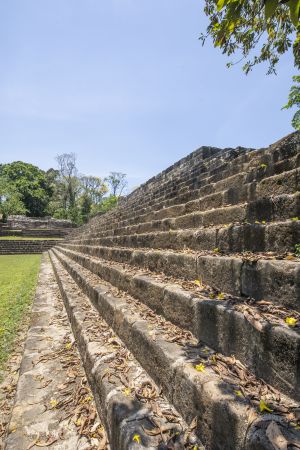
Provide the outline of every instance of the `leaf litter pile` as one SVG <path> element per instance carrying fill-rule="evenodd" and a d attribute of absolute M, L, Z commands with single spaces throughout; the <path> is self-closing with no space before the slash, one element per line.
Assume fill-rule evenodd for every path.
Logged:
<path fill-rule="evenodd" d="M 74 424 L 80 438 L 85 438 L 86 445 L 82 448 L 85 450 L 105 450 L 109 448 L 106 434 L 98 416 L 91 391 L 84 373 L 75 343 L 69 336 L 64 338 L 64 342 L 60 350 L 42 356 L 35 364 L 36 365 L 44 361 L 55 359 L 59 360 L 62 367 L 66 372 L 66 378 L 64 382 L 58 386 L 58 393 L 50 399 L 49 403 L 45 405 L 45 410 L 55 410 L 60 413 L 60 417 L 59 422 L 67 421 L 70 424 Z M 26 450 L 35 446 L 42 447 L 48 447 L 59 440 L 50 436 L 42 439 L 39 435 Z M 45 380 L 43 376 L 37 376 L 38 380 L 41 384 L 41 388 L 46 388 L 50 380 Z M 59 439 L 64 439 L 63 433 L 60 434 Z"/>
<path fill-rule="evenodd" d="M 94 311 L 92 306 L 77 286 L 72 285 L 72 292 L 81 296 L 80 301 L 76 302 L 76 307 L 79 307 L 84 317 L 83 319 L 86 336 L 89 342 L 95 344 L 97 360 L 97 362 L 101 368 L 102 380 L 114 385 L 114 389 L 118 391 L 130 400 L 137 400 L 149 407 L 149 412 L 146 416 L 148 420 L 151 424 L 151 428 L 144 428 L 145 434 L 149 436 L 156 436 L 160 450 L 178 450 L 182 449 L 197 450 L 202 450 L 203 447 L 194 433 L 197 423 L 196 418 L 188 427 L 183 421 L 176 411 L 168 402 L 163 395 L 160 388 L 157 387 L 123 344 L 113 331 L 101 317 Z M 137 443 L 141 443 L 141 437 L 137 434 L 132 437 Z"/>
<path fill-rule="evenodd" d="M 79 450 L 107 450 L 109 447 L 107 436 L 99 418 L 91 391 L 86 378 L 78 352 L 76 344 L 70 331 L 65 334 L 62 344 L 58 348 L 40 356 L 36 361 L 31 362 L 34 367 L 46 362 L 56 360 L 58 365 L 65 372 L 64 382 L 58 385 L 55 390 L 44 404 L 44 412 L 54 410 L 58 417 L 59 424 L 63 423 L 63 427 L 57 427 L 61 431 L 51 434 L 39 433 L 28 446 L 25 450 L 29 450 L 34 447 L 49 448 L 54 444 L 58 444 L 68 438 L 68 430 L 75 430 L 78 436 Z M 56 313 L 49 324 L 64 328 L 68 323 L 66 315 L 61 313 L 64 309 L 58 288 L 57 290 L 57 298 L 61 301 L 54 306 Z M 51 393 L 51 387 L 52 379 L 47 378 L 41 374 L 33 376 L 35 381 L 39 383 L 38 389 L 44 389 L 48 388 L 48 392 Z M 50 336 L 45 338 L 52 341 Z"/>
<path fill-rule="evenodd" d="M 29 316 L 26 315 L 19 328 L 19 329 L 10 358 L 8 360 L 3 374 L 1 372 L 1 377 L 3 376 L 3 380 L 0 384 L 0 450 L 4 450 L 4 443 L 7 431 L 9 420 L 14 403 L 15 395 L 19 374 L 20 365 L 22 360 L 24 345 L 27 333 L 27 329 L 29 325 Z"/>
<path fill-rule="evenodd" d="M 203 372 L 207 370 L 211 370 L 219 376 L 221 380 L 232 386 L 232 395 L 242 401 L 248 403 L 249 407 L 249 424 L 253 422 L 256 418 L 266 413 L 271 413 L 286 420 L 293 429 L 300 430 L 300 409 L 299 404 L 282 394 L 276 389 L 255 376 L 238 360 L 234 356 L 228 357 L 216 352 L 204 344 L 198 342 L 191 333 L 178 327 L 165 319 L 161 316 L 157 315 L 148 307 L 125 292 L 120 290 L 109 283 L 101 279 L 101 285 L 104 285 L 111 294 L 126 301 L 132 311 L 133 316 L 138 314 L 141 319 L 147 320 L 148 324 L 149 334 L 154 341 L 158 337 L 181 346 L 184 350 L 188 361 L 199 372 Z M 99 285 L 99 277 L 93 274 L 73 261 L 72 264 L 77 265 L 84 274 L 85 278 L 93 285 Z M 297 448 L 298 444 L 293 444 Z"/>
<path fill-rule="evenodd" d="M 220 291 L 204 283 L 201 278 L 196 280 L 185 280 L 170 276 L 163 273 L 155 273 L 146 268 L 140 269 L 125 263 L 121 263 L 90 256 L 91 260 L 99 261 L 109 266 L 119 267 L 122 271 L 131 275 L 143 275 L 150 276 L 152 280 L 167 284 L 172 284 L 177 287 L 183 289 L 193 295 L 200 300 L 209 300 L 223 301 L 231 307 L 244 314 L 245 318 L 252 323 L 253 326 L 261 331 L 264 322 L 268 322 L 273 325 L 280 325 L 284 327 L 291 327 L 297 331 L 300 331 L 300 313 L 290 308 L 288 309 L 280 305 L 276 305 L 269 301 L 265 300 L 258 300 L 248 297 L 237 297 Z M 143 249 L 149 252 L 149 249 Z M 207 255 L 212 252 L 206 252 Z"/>

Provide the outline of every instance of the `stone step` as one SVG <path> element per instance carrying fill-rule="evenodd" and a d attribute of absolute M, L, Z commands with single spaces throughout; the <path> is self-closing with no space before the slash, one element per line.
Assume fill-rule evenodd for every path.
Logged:
<path fill-rule="evenodd" d="M 137 190 L 126 198 L 130 201 L 132 196 L 136 197 L 139 196 L 139 200 L 141 202 L 148 199 L 159 198 L 162 194 L 165 196 L 177 194 L 178 187 L 185 186 L 193 186 L 198 180 L 212 175 L 213 173 L 218 172 L 225 166 L 225 162 L 230 162 L 235 153 L 234 159 L 238 159 L 243 157 L 243 151 L 249 151 L 249 149 L 224 149 L 202 148 L 197 151 L 199 156 L 195 155 L 196 151 L 183 160 L 176 163 L 168 169 L 150 180 L 142 186 L 145 191 L 141 197 L 138 190 Z M 214 151 L 215 152 L 211 157 L 202 159 L 201 153 L 209 151 L 210 152 Z"/>
<path fill-rule="evenodd" d="M 283 195 L 272 198 L 266 198 L 248 203 L 212 209 L 212 210 L 196 212 L 175 217 L 159 220 L 155 220 L 125 227 L 107 227 L 106 230 L 98 232 L 98 236 L 102 237 L 113 234 L 118 235 L 139 234 L 160 231 L 164 231 L 186 229 L 240 223 L 262 221 L 267 222 L 294 219 L 300 216 L 300 192 L 293 195 Z"/>
<path fill-rule="evenodd" d="M 60 240 L 0 240 L 0 255 L 11 254 L 34 254 L 41 253 L 50 249 L 54 246 L 63 241 Z"/>
<path fill-rule="evenodd" d="M 54 269 L 69 318 L 95 399 L 99 414 L 108 433 L 111 450 L 144 449 L 157 449 L 163 441 L 161 433 L 156 431 L 166 429 L 174 438 L 173 445 L 182 445 L 182 449 L 189 439 L 200 448 L 202 448 L 199 438 L 195 437 L 178 413 L 168 402 L 150 377 L 142 368 L 107 323 L 98 313 L 85 294 L 78 287 L 54 254 L 50 253 Z"/>
<path fill-rule="evenodd" d="M 125 212 L 131 216 L 133 211 L 139 211 L 144 208 L 140 206 L 144 201 L 148 204 L 155 204 L 155 199 L 157 199 L 154 191 L 151 188 L 149 194 L 144 194 L 140 200 L 138 207 L 136 201 L 132 206 L 129 201 L 130 195 L 127 199 L 125 209 L 121 206 L 118 210 L 110 211 L 108 215 L 111 217 L 116 217 L 120 220 L 120 211 L 123 211 L 123 215 Z M 182 176 L 178 176 L 178 183 L 172 175 L 171 183 L 177 188 L 178 184 L 182 178 Z M 165 196 L 165 191 L 161 184 L 159 184 L 159 190 L 162 194 L 164 200 Z M 214 158 L 214 162 L 220 165 L 218 158 Z M 201 167 L 200 171 L 202 174 L 203 170 Z M 150 180 L 147 184 L 151 184 Z M 148 200 L 148 195 L 150 196 L 149 201 Z M 184 170 L 181 171 L 185 174 Z M 176 198 L 178 195 L 176 192 Z M 197 182 L 199 185 L 199 180 Z M 236 171 L 233 172 L 236 173 Z"/>
<path fill-rule="evenodd" d="M 272 176 L 268 178 L 264 178 L 261 182 L 252 181 L 248 181 L 249 174 L 245 173 L 241 173 L 213 184 L 210 183 L 203 188 L 206 189 L 209 185 L 209 192 L 207 195 L 205 190 L 198 192 L 197 199 L 170 207 L 166 207 L 162 202 L 161 209 L 154 213 L 148 213 L 148 220 L 161 219 L 165 217 L 170 217 L 196 211 L 202 211 L 232 204 L 236 204 L 244 202 L 249 202 L 271 196 L 275 191 L 277 195 L 292 194 L 299 190 L 299 169 L 295 169 L 279 175 Z M 177 215 L 176 210 L 182 213 Z"/>
<path fill-rule="evenodd" d="M 288 172 L 263 179 L 261 183 L 252 182 L 247 184 L 246 180 L 247 174 L 239 174 L 233 177 L 234 181 L 232 182 L 228 179 L 215 184 L 213 188 L 213 192 L 203 196 L 202 198 L 200 192 L 198 199 L 168 207 L 164 207 L 162 202 L 159 210 L 150 210 L 145 214 L 136 213 L 128 219 L 118 220 L 109 223 L 106 227 L 102 227 L 102 229 L 111 229 L 112 223 L 119 227 L 123 227 L 135 224 L 180 216 L 194 212 L 205 211 L 237 204 L 245 202 L 257 201 L 272 196 L 275 191 L 277 195 L 293 194 L 299 190 L 300 169 L 295 169 Z M 276 199 L 272 201 L 276 203 Z"/>
<path fill-rule="evenodd" d="M 276 158 L 270 151 L 249 151 L 242 155 L 237 157 L 231 161 L 220 164 L 213 170 L 211 174 L 204 172 L 204 176 L 199 176 L 195 179 L 190 177 L 192 181 L 188 186 L 185 181 L 181 181 L 180 175 L 177 180 L 172 177 L 171 181 L 176 187 L 174 194 L 174 199 L 177 204 L 180 199 L 184 202 L 188 201 L 185 195 L 188 191 L 193 190 L 199 186 L 199 182 L 204 185 L 208 186 L 214 183 L 241 172 L 245 169 L 249 169 L 247 178 L 248 182 L 257 179 L 261 179 L 266 176 L 269 176 L 293 169 L 299 166 L 299 156 L 296 148 L 290 149 L 290 158 L 282 160 L 277 152 Z M 163 194 L 158 198 L 153 190 L 144 196 L 142 200 L 146 204 L 153 204 L 157 203 L 161 200 L 165 200 L 166 195 L 163 185 L 160 184 L 158 190 Z M 186 177 L 192 170 L 182 170 L 183 177 Z M 278 149 L 281 156 L 286 158 L 286 154 L 282 155 L 282 149 Z M 211 192 L 205 186 L 203 192 Z M 251 163 L 250 168 L 246 163 Z M 183 198 L 181 198 L 181 192 L 183 192 Z M 138 209 L 142 203 L 140 200 Z M 165 201 L 167 205 L 168 200 Z M 262 163 L 264 163 L 261 168 Z"/>
<path fill-rule="evenodd" d="M 132 216 L 132 214 L 146 212 L 149 207 L 159 209 L 162 207 L 161 202 L 165 201 L 164 206 L 169 206 L 172 204 L 177 204 L 184 203 L 199 197 L 199 191 L 195 197 L 195 184 L 193 181 L 192 188 L 182 196 L 174 191 L 174 197 L 169 201 L 165 197 L 164 183 L 171 184 L 173 187 L 178 185 L 181 178 L 190 178 L 189 173 L 198 165 L 198 172 L 201 173 L 205 164 L 201 159 L 197 160 L 196 156 L 204 151 L 200 149 L 172 166 L 143 185 L 128 196 L 125 200 L 121 202 L 120 206 L 101 217 L 96 217 L 90 221 L 90 223 L 73 232 L 73 236 L 79 234 L 83 231 L 99 230 L 104 225 L 115 219 L 121 220 Z M 300 166 L 299 137 L 298 133 L 294 133 L 277 143 L 272 145 L 269 149 L 253 150 L 246 149 L 243 154 L 239 156 L 239 149 L 223 153 L 221 149 L 203 149 L 214 154 L 214 179 L 206 179 L 207 186 L 204 186 L 200 196 L 206 195 L 211 192 L 211 183 L 224 178 L 224 173 L 220 168 L 226 171 L 226 176 L 232 175 L 241 172 L 241 170 L 234 171 L 230 169 L 230 165 L 234 165 L 234 161 L 238 162 L 237 167 L 248 167 L 249 177 L 249 182 L 269 176 L 292 170 Z M 223 154 L 228 154 L 229 158 L 222 158 Z M 160 195 L 155 195 L 158 190 Z M 249 164 L 246 164 L 247 159 Z"/>
<path fill-rule="evenodd" d="M 180 250 L 189 249 L 197 251 L 206 250 L 212 250 L 218 248 L 220 252 L 229 253 L 234 252 L 238 253 L 247 251 L 256 252 L 277 252 L 275 253 L 295 252 L 295 245 L 300 242 L 300 220 L 289 220 L 280 222 L 247 224 L 211 227 L 201 227 L 196 229 L 174 230 L 162 232 L 155 232 L 117 236 L 97 237 L 96 232 L 89 235 L 84 234 L 80 239 L 77 237 L 67 242 L 78 245 L 83 245 L 106 246 L 110 247 L 117 246 L 124 247 Z"/>
<path fill-rule="evenodd" d="M 272 161 L 269 165 L 263 164 L 259 164 L 263 161 L 257 159 L 253 159 L 252 164 L 255 160 L 255 167 L 250 167 L 244 164 L 236 167 L 237 170 L 232 170 L 232 168 L 227 166 L 224 171 L 220 171 L 218 174 L 199 179 L 193 187 L 185 186 L 182 189 L 178 188 L 178 192 L 175 199 L 166 199 L 162 196 L 159 198 L 152 199 L 153 203 L 160 203 L 160 201 L 164 201 L 166 207 L 170 201 L 178 203 L 182 200 L 186 202 L 190 200 L 189 196 L 190 192 L 194 196 L 193 192 L 197 190 L 197 197 L 200 197 L 225 190 L 231 185 L 234 188 L 238 183 L 247 185 L 248 183 L 250 185 L 254 183 L 259 182 L 267 178 L 286 172 L 292 171 L 300 165 L 299 157 L 297 156 L 285 161 L 283 165 L 281 160 L 281 162 L 273 164 Z"/>
<path fill-rule="evenodd" d="M 176 206 L 181 207 L 188 202 L 187 208 L 192 210 L 205 208 L 206 203 L 208 207 L 216 207 L 222 203 L 237 203 L 248 200 L 254 200 L 256 194 L 258 198 L 272 195 L 275 188 L 278 194 L 285 194 L 292 193 L 299 190 L 299 171 L 300 159 L 298 155 L 284 163 L 289 162 L 289 165 L 284 165 L 280 162 L 265 168 L 257 167 L 250 172 L 239 173 L 232 175 L 229 173 L 230 177 L 221 178 L 219 181 L 209 178 L 202 180 L 203 187 L 192 191 L 189 190 L 182 195 L 177 192 L 176 199 L 176 204 L 169 208 L 169 201 L 165 199 L 164 194 L 159 200 L 152 195 L 151 200 L 147 200 L 147 208 L 144 208 L 141 203 L 135 208 L 130 207 L 127 214 L 122 217 L 118 217 L 118 221 L 125 220 L 134 216 L 142 215 L 146 212 L 150 214 L 156 211 L 161 214 L 160 210 L 171 208 L 171 217 Z M 208 199 L 202 199 L 203 196 Z M 221 194 L 223 192 L 223 200 Z"/>
<path fill-rule="evenodd" d="M 19 373 L 19 377 L 15 399 L 5 444 L 5 450 L 22 450 L 44 448 L 50 448 L 56 450 L 69 450 L 91 448 L 91 442 L 98 446 L 106 441 L 105 432 L 99 430 L 101 426 L 79 356 L 56 283 L 49 257 L 44 255 L 42 259 L 39 281 L 31 313 L 31 322 L 25 344 L 25 348 Z M 86 419 L 86 413 L 90 414 L 90 422 L 85 428 L 85 433 L 80 433 L 80 423 Z M 11 387 L 7 385 L 8 393 Z"/>
<path fill-rule="evenodd" d="M 296 145 L 294 148 L 290 148 L 287 156 L 287 152 L 282 152 L 283 147 L 277 150 L 276 158 L 274 153 L 271 149 L 251 150 L 243 149 L 247 151 L 241 154 L 239 149 L 235 158 L 231 160 L 226 160 L 222 162 L 213 169 L 208 172 L 204 173 L 204 177 L 200 175 L 198 179 L 204 179 L 208 184 L 217 182 L 247 170 L 248 176 L 247 181 L 259 180 L 265 177 L 291 170 L 299 166 L 299 157 Z M 180 190 L 180 179 L 178 179 L 179 185 Z M 221 160 L 220 156 L 216 159 Z M 185 186 L 184 181 L 182 186 Z"/>
<path fill-rule="evenodd" d="M 257 376 L 281 390 L 291 397 L 300 400 L 300 377 L 298 369 L 300 362 L 300 321 L 298 329 L 291 329 L 285 322 L 285 318 L 292 316 L 300 319 L 300 314 L 296 312 L 277 308 L 272 305 L 248 304 L 242 301 L 227 299 L 210 298 L 212 291 L 204 287 L 200 289 L 192 282 L 189 290 L 184 289 L 179 283 L 172 282 L 165 277 L 156 278 L 141 271 L 134 270 L 130 267 L 119 264 L 109 265 L 99 258 L 93 258 L 86 255 L 74 252 L 63 251 L 64 255 L 98 276 L 115 287 L 128 293 L 174 324 L 190 331 L 199 339 L 217 351 L 229 356 L 233 354 L 239 359 Z"/>
<path fill-rule="evenodd" d="M 154 314 L 146 311 L 145 306 L 123 292 L 118 294 L 107 284 L 102 284 L 98 277 L 56 251 L 60 261 L 85 294 L 89 297 L 103 318 L 125 344 L 153 380 L 161 387 L 164 394 L 189 424 L 197 416 L 196 434 L 201 437 L 208 449 L 225 448 L 229 450 L 237 450 L 274 449 L 268 438 L 270 427 L 279 427 L 280 432 L 291 442 L 300 442 L 300 431 L 288 425 L 287 420 L 294 416 L 294 409 L 298 405 L 277 392 L 245 370 L 239 361 L 216 354 L 208 347 L 196 343 L 190 335 Z M 259 414 L 259 406 L 263 405 L 265 401 L 277 414 Z"/>
<path fill-rule="evenodd" d="M 24 246 L 33 247 L 39 247 L 43 245 L 50 245 L 55 244 L 61 242 L 61 240 L 51 240 L 47 241 L 41 240 L 32 240 L 34 241 L 28 240 L 7 240 L 5 239 L 1 240 L 0 238 L 0 246 L 3 247 L 10 247 L 8 246 L 15 247 L 20 247 Z"/>
<path fill-rule="evenodd" d="M 25 255 L 36 254 L 40 254 L 49 249 L 45 249 L 47 250 L 43 250 L 37 251 L 39 250 L 16 251 L 2 251 L 1 250 L 0 255 Z"/>
<path fill-rule="evenodd" d="M 253 257 L 229 256 L 193 253 L 152 250 L 141 250 L 126 248 L 72 245 L 71 243 L 65 243 L 57 248 L 68 249 L 116 262 L 129 264 L 133 266 L 164 274 L 173 277 L 190 281 L 198 279 L 220 292 L 231 294 L 237 296 L 251 297 L 256 300 L 267 300 L 284 307 L 300 311 L 300 266 L 298 261 L 282 260 L 259 258 L 256 253 Z"/>
<path fill-rule="evenodd" d="M 172 193 L 177 195 L 178 191 L 181 187 L 192 186 L 200 179 L 204 178 L 208 178 L 219 173 L 219 178 L 222 170 L 228 168 L 232 161 L 238 161 L 238 167 L 232 172 L 235 173 L 240 170 L 247 154 L 252 149 L 245 149 L 241 148 L 235 149 L 218 149 L 201 147 L 201 149 L 191 154 L 183 160 L 179 161 L 169 168 L 149 181 L 143 186 L 146 190 L 145 195 L 140 200 L 158 197 L 162 194 L 167 195 Z M 207 158 L 202 158 L 203 152 L 210 152 L 211 156 Z M 198 155 L 194 154 L 198 151 Z"/>

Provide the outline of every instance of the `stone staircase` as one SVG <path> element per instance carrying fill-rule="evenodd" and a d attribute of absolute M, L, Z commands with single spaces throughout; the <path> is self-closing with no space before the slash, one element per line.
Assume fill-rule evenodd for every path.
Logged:
<path fill-rule="evenodd" d="M 139 449 L 248 450 L 295 450 L 300 448 L 300 286 L 299 282 L 300 204 L 299 188 L 300 172 L 300 133 L 294 133 L 266 149 L 222 149 L 202 147 L 138 188 L 114 210 L 76 230 L 64 241 L 50 251 L 53 268 L 101 419 L 105 426 L 112 450 Z"/>
<path fill-rule="evenodd" d="M 33 239 L 19 240 L 17 238 L 12 240 L 0 240 L 0 255 L 4 255 L 27 254 L 39 254 L 49 250 L 60 242 L 59 239 L 55 240 L 56 239 L 41 239 L 35 240 Z"/>
<path fill-rule="evenodd" d="M 102 420 L 105 424 L 112 449 L 143 448 L 199 448 L 203 445 L 208 449 L 281 449 L 300 448 L 300 334 L 300 269 L 297 246 L 300 242 L 300 200 L 299 191 L 300 169 L 300 135 L 295 133 L 266 149 L 256 150 L 240 148 L 232 149 L 201 148 L 152 179 L 132 193 L 117 209 L 91 221 L 50 252 L 54 269 Z M 89 342 L 84 316 L 89 310 L 94 318 L 98 344 Z M 139 397 L 134 375 L 140 370 L 145 373 L 148 395 L 151 390 L 156 394 Z M 157 410 L 165 412 L 160 402 L 177 412 L 172 428 L 166 412 L 158 414 L 165 423 L 157 425 Z M 114 370 L 106 356 L 115 345 Z M 106 335 L 122 341 L 114 344 Z M 110 332 L 101 332 L 102 326 Z"/>

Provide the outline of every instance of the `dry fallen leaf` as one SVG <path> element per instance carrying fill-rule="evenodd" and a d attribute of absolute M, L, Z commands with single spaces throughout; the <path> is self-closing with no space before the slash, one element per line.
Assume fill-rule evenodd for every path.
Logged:
<path fill-rule="evenodd" d="M 25 449 L 28 450 L 29 450 L 35 446 L 40 447 L 48 447 L 55 443 L 58 439 L 51 436 L 50 436 L 45 440 L 44 441 L 40 440 L 40 436 L 38 433 L 38 435 L 34 442 L 33 442 Z"/>
<path fill-rule="evenodd" d="M 70 368 L 69 368 L 67 372 L 67 376 L 70 378 L 76 378 L 77 376 L 77 372 Z"/>
<path fill-rule="evenodd" d="M 275 421 L 272 421 L 268 426 L 266 430 L 266 434 L 269 440 L 273 445 L 275 449 L 276 450 L 287 450 L 288 442 L 283 435 L 279 427 Z"/>
<path fill-rule="evenodd" d="M 250 427 L 255 420 L 256 420 L 258 415 L 254 409 L 250 409 L 250 412 L 248 418 L 248 426 Z"/>
<path fill-rule="evenodd" d="M 287 260 L 295 260 L 296 258 L 296 257 L 292 255 L 289 255 L 284 258 Z"/>
<path fill-rule="evenodd" d="M 244 312 L 244 316 L 248 321 L 248 322 L 252 324 L 254 328 L 260 331 L 263 329 L 263 324 L 252 315 L 246 311 Z"/>

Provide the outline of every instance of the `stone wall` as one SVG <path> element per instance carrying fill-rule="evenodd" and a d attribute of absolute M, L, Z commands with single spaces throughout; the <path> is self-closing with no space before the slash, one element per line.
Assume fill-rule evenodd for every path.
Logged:
<path fill-rule="evenodd" d="M 0 240 L 0 255 L 25 254 L 39 254 L 49 250 L 60 242 L 55 240 L 17 240 L 19 239 L 11 240 Z"/>
<path fill-rule="evenodd" d="M 74 228 L 77 226 L 68 220 L 59 219 L 55 219 L 51 217 L 38 218 L 32 217 L 28 217 L 20 215 L 12 215 L 7 218 L 7 225 L 12 229 L 27 229 L 25 228 L 34 229 L 38 229 L 42 228 L 49 229 L 67 229 Z"/>
<path fill-rule="evenodd" d="M 77 225 L 68 220 L 55 219 L 50 217 L 40 218 L 36 218 L 17 215 L 10 215 L 6 223 L 0 223 L 0 236 L 41 237 L 52 237 L 61 238 L 67 236 Z"/>

